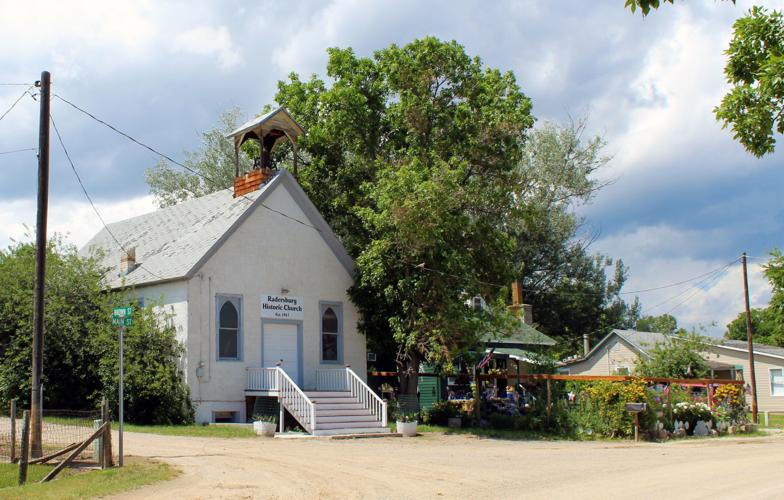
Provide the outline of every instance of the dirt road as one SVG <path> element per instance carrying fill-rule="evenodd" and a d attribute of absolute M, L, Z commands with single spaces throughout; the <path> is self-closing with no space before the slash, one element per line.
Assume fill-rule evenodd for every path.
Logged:
<path fill-rule="evenodd" d="M 784 440 L 783 436 L 694 440 L 655 444 L 592 442 L 528 442 L 482 439 L 466 436 L 428 435 L 412 439 L 394 438 L 351 440 L 211 439 L 126 434 L 126 453 L 164 460 L 184 471 L 177 479 L 131 492 L 119 498 L 237 498 L 586 498 L 784 498 Z"/>

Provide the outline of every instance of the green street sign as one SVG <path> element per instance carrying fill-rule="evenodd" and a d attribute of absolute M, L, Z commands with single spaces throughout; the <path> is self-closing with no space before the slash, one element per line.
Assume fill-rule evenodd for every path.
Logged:
<path fill-rule="evenodd" d="M 123 326 L 125 327 L 132 326 L 133 322 L 132 317 L 133 309 L 130 305 L 126 307 L 121 307 L 113 309 L 112 322 L 112 326 Z"/>

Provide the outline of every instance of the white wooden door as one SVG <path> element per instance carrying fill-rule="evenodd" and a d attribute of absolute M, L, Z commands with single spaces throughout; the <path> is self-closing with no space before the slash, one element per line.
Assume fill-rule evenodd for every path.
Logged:
<path fill-rule="evenodd" d="M 299 373 L 298 330 L 297 324 L 281 323 L 272 323 L 270 322 L 263 325 L 263 355 L 262 366 L 267 367 L 274 367 L 278 362 L 283 361 L 282 367 L 292 380 L 299 385 L 300 383 L 298 373 Z"/>

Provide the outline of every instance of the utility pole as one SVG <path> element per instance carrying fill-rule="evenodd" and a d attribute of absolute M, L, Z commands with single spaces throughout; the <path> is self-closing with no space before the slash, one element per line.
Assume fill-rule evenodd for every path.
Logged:
<path fill-rule="evenodd" d="M 750 379 L 752 394 L 752 419 L 755 424 L 758 423 L 757 391 L 754 360 L 753 345 L 753 331 L 750 310 L 747 271 L 747 260 L 745 251 L 742 255 L 742 262 L 744 290 L 746 317 L 748 348 L 748 354 L 750 374 Z"/>
<path fill-rule="evenodd" d="M 44 304 L 47 237 L 47 227 L 50 142 L 49 138 L 50 108 L 50 73 L 43 70 L 40 81 L 36 83 L 40 88 L 39 144 L 36 242 L 34 304 L 32 350 L 32 378 L 30 422 L 30 450 L 32 458 L 39 458 L 42 454 L 42 384 L 44 333 Z"/>

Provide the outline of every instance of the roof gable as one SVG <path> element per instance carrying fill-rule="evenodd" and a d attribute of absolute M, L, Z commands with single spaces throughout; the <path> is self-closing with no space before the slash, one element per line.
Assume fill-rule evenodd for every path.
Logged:
<path fill-rule="evenodd" d="M 258 190 L 240 197 L 233 198 L 231 189 L 220 191 L 147 214 L 111 224 L 107 227 L 125 249 L 136 247 L 138 266 L 125 276 L 120 276 L 119 265 L 122 252 L 106 228 L 94 236 L 81 251 L 81 255 L 87 255 L 97 249 L 103 250 L 103 255 L 100 264 L 108 269 L 104 279 L 108 288 L 121 288 L 127 286 L 144 285 L 190 278 L 220 247 L 242 223 L 252 213 L 260 206 L 265 207 L 264 200 L 281 184 L 304 212 L 313 228 L 319 233 L 346 270 L 353 277 L 354 263 L 326 222 L 290 173 L 284 169 Z M 269 214 L 273 216 L 274 209 L 269 209 Z"/>

